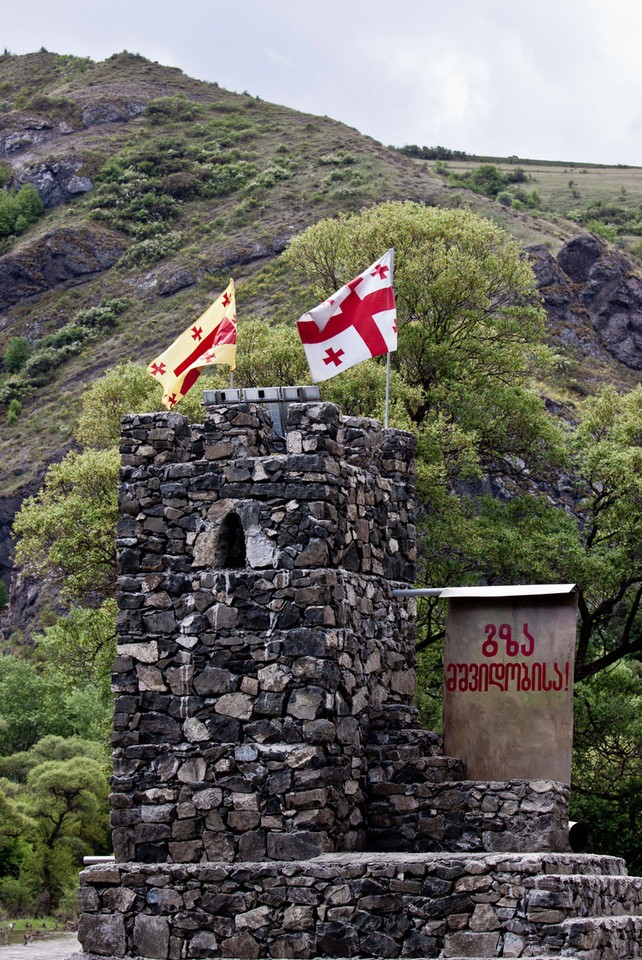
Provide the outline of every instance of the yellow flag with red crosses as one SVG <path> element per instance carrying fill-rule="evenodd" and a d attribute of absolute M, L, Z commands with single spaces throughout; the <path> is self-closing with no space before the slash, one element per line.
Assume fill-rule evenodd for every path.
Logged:
<path fill-rule="evenodd" d="M 236 344 L 236 321 L 234 281 L 230 280 L 228 287 L 191 327 L 186 330 L 159 356 L 148 365 L 147 372 L 161 384 L 163 389 L 162 404 L 171 410 L 196 382 L 204 366 L 220 364 L 227 364 L 232 372 L 235 368 Z"/>

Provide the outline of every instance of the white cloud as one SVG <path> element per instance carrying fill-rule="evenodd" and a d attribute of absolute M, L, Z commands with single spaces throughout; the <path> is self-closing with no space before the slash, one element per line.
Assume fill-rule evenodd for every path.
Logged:
<path fill-rule="evenodd" d="M 276 65 L 287 69 L 288 71 L 292 69 L 292 60 L 284 54 L 268 46 L 263 48 L 263 51 L 268 60 Z"/>
<path fill-rule="evenodd" d="M 23 53 L 40 47 L 102 58 L 126 48 L 234 90 L 248 89 L 264 98 L 312 113 L 332 116 L 386 143 L 440 143 L 472 152 L 642 164 L 642 135 L 639 104 L 642 100 L 642 59 L 638 48 L 642 30 L 641 0 L 538 0 L 537 5 L 509 0 L 385 0 L 324 0 L 323 5 L 294 0 L 183 0 L 178 8 L 174 0 L 60 0 L 55 4 L 32 0 L 28 21 L 17 4 L 3 10 L 3 41 L 9 49 Z"/>

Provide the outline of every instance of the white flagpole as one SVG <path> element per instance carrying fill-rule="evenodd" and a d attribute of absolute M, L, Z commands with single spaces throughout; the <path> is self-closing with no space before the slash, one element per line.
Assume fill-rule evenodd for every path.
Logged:
<path fill-rule="evenodd" d="M 391 360 L 390 362 L 390 352 L 387 353 L 386 374 L 385 409 L 384 428 L 388 429 L 389 405 L 390 379 Z"/>

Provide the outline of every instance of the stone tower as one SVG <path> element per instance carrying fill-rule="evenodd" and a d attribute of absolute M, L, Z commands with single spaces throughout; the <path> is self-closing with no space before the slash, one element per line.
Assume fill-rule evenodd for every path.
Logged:
<path fill-rule="evenodd" d="M 204 426 L 192 429 L 180 414 L 153 414 L 124 418 L 119 599 L 121 612 L 115 682 L 118 693 L 114 738 L 113 841 L 117 860 L 172 863 L 217 860 L 297 859 L 334 851 L 366 848 L 365 746 L 373 732 L 417 726 L 412 704 L 414 624 L 407 606 L 392 598 L 392 588 L 413 583 L 415 559 L 413 437 L 369 421 L 340 418 L 338 407 L 317 403 L 291 407 L 284 454 L 272 452 L 272 424 L 260 406 L 245 405 L 212 407 Z"/>

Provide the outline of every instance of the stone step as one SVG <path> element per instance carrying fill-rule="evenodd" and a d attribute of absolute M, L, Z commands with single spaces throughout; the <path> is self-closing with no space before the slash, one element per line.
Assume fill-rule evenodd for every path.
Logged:
<path fill-rule="evenodd" d="M 557 923 L 586 914 L 593 916 L 607 916 L 642 915 L 642 878 L 638 877 L 593 875 L 547 875 L 528 878 L 525 882 L 524 902 L 526 920 L 538 924 Z"/>
<path fill-rule="evenodd" d="M 389 725 L 384 725 L 379 728 L 371 727 L 365 749 L 365 753 L 387 747 L 393 750 L 397 748 L 402 749 L 406 747 L 420 756 L 437 756 L 443 754 L 443 739 L 438 733 L 421 728 L 414 722 L 399 723 L 396 719 Z"/>
<path fill-rule="evenodd" d="M 568 787 L 551 781 L 512 780 L 508 781 L 485 781 L 447 780 L 435 783 L 397 783 L 384 781 L 370 785 L 367 814 L 367 843 L 370 850 L 421 852 L 441 851 L 462 852 L 479 852 L 568 850 Z"/>
<path fill-rule="evenodd" d="M 392 749 L 388 747 L 379 747 L 368 751 L 368 782 L 373 786 L 386 782 L 401 784 L 441 783 L 465 778 L 465 766 L 458 758 L 442 756 L 420 756 L 413 748 L 405 746 Z"/>
<path fill-rule="evenodd" d="M 561 926 L 564 938 L 562 952 L 564 956 L 577 957 L 581 960 L 625 960 L 642 957 L 642 916 L 616 916 L 566 919 Z"/>

